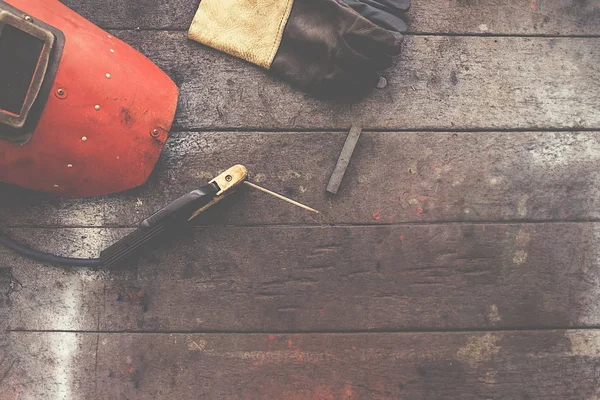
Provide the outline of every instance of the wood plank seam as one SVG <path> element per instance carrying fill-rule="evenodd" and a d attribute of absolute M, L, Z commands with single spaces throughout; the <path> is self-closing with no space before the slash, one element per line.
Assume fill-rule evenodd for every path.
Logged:
<path fill-rule="evenodd" d="M 512 333 L 531 332 L 566 331 L 570 330 L 587 331 L 600 331 L 600 325 L 596 326 L 570 325 L 566 326 L 556 325 L 557 326 L 533 327 L 485 328 L 455 329 L 450 328 L 444 329 L 362 329 L 338 330 L 242 330 L 179 330 L 175 329 L 169 330 L 132 330 L 128 329 L 122 330 L 51 330 L 22 329 L 12 328 L 6 329 L 6 333 L 23 333 L 28 334 L 51 333 L 80 334 L 88 334 L 92 335 L 96 334 L 115 335 L 129 334 L 136 335 L 153 335 L 176 334 L 186 335 L 191 334 L 220 334 L 243 335 L 279 334 L 300 335 L 327 335 L 331 334 L 342 335 L 369 334 L 411 334 L 444 333 L 452 334 L 477 333 Z"/>
<path fill-rule="evenodd" d="M 588 224 L 599 223 L 600 219 L 596 218 L 591 218 L 587 219 L 543 219 L 535 220 L 531 219 L 483 220 L 459 221 L 454 220 L 418 221 L 412 221 L 389 223 L 384 222 L 376 223 L 294 223 L 287 224 L 279 223 L 265 223 L 247 224 L 243 223 L 235 224 L 213 224 L 207 225 L 201 224 L 182 227 L 186 230 L 198 230 L 232 228 L 254 228 L 258 227 L 273 228 L 335 228 L 354 227 L 358 228 L 417 226 L 463 225 L 470 226 L 493 225 L 531 225 L 554 224 Z M 54 230 L 91 229 L 130 229 L 138 227 L 135 223 L 131 225 L 118 225 L 114 224 L 100 225 L 61 225 L 57 226 L 35 225 L 0 225 L 0 228 L 11 229 Z"/>
<path fill-rule="evenodd" d="M 474 37 L 483 37 L 514 38 L 547 38 L 551 39 L 574 38 L 591 39 L 600 38 L 600 34 L 591 34 L 587 35 L 579 34 L 566 34 L 562 35 L 550 34 L 524 34 L 494 33 L 465 33 L 443 32 L 411 31 L 402 34 L 406 37 L 430 36 L 435 37 L 463 37 L 467 38 Z M 107 27 L 101 27 L 104 29 L 118 34 L 120 32 L 134 32 L 138 33 L 159 31 L 168 33 L 187 32 L 187 29 L 175 29 L 171 28 L 167 29 L 141 28 L 129 28 Z"/>

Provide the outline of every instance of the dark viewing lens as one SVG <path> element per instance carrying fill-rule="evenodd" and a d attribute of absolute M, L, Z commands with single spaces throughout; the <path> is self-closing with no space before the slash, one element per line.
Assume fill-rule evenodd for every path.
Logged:
<path fill-rule="evenodd" d="M 44 45 L 44 41 L 34 37 L 10 25 L 5 25 L 0 35 L 0 109 L 19 115 L 21 112 L 25 99 L 32 80 Z"/>

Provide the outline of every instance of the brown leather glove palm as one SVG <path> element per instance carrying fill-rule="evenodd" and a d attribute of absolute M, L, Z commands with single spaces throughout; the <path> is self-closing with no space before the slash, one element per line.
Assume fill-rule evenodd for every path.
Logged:
<path fill-rule="evenodd" d="M 401 52 L 401 28 L 393 30 L 379 26 L 377 17 L 370 20 L 362 16 L 358 11 L 339 0 L 202 0 L 188 34 L 191 39 L 253 63 L 269 70 L 303 89 L 322 96 L 333 97 L 343 97 L 359 95 L 374 87 L 378 81 L 378 72 L 392 66 L 392 57 Z"/>

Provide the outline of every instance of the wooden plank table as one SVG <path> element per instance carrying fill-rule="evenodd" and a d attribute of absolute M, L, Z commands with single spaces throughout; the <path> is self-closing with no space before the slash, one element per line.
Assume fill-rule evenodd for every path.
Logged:
<path fill-rule="evenodd" d="M 600 67 L 600 4 L 595 0 L 522 1 L 415 0 L 410 14 L 411 30 L 396 66 L 386 73 L 389 84 L 355 105 L 316 100 L 248 64 L 185 39 L 197 2 L 188 0 L 68 0 L 64 3 L 149 56 L 179 84 L 181 94 L 175 128 L 148 184 L 128 192 L 86 200 L 57 199 L 4 185 L 0 187 L 0 228 L 41 249 L 69 256 L 90 257 L 131 230 L 138 220 L 237 162 L 248 166 L 253 180 L 321 210 L 316 216 L 256 192 L 244 191 L 220 204 L 177 237 L 119 271 L 72 270 L 40 265 L 0 247 L 0 399 L 600 399 Z M 324 191 L 351 124 L 365 127 L 337 197 Z"/>

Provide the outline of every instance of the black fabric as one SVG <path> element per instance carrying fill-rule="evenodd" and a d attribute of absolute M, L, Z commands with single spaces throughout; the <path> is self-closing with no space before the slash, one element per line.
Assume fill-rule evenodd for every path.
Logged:
<path fill-rule="evenodd" d="M 398 15 L 403 14 L 410 9 L 411 4 L 411 0 L 360 0 L 364 3 L 389 12 Z"/>
<path fill-rule="evenodd" d="M 407 31 L 408 27 L 405 21 L 406 18 L 405 13 L 410 7 L 410 0 L 404 0 L 389 1 L 381 0 L 376 1 L 372 0 L 343 0 L 343 2 L 370 21 L 390 31 L 395 32 L 403 33 Z"/>
<path fill-rule="evenodd" d="M 378 72 L 392 66 L 392 57 L 400 53 L 402 40 L 401 34 L 395 34 L 363 17 L 357 12 L 338 0 L 295 0 L 279 49 L 271 66 L 271 70 L 278 75 L 303 89 L 319 96 L 335 98 L 360 96 L 377 85 L 379 78 Z"/>

